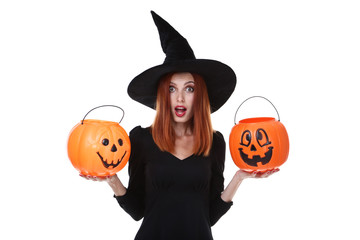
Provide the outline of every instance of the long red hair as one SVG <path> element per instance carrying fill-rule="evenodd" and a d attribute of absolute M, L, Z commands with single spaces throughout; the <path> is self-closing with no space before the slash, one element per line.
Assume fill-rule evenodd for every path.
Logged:
<path fill-rule="evenodd" d="M 201 76 L 197 74 L 191 73 L 194 79 L 195 85 L 193 109 L 194 107 L 194 115 L 191 121 L 191 130 L 193 131 L 194 139 L 194 146 L 193 150 L 194 154 L 208 156 L 212 145 L 213 135 L 213 131 L 210 114 L 211 114 L 210 105 L 207 89 L 205 82 Z M 160 80 L 158 85 L 156 107 L 156 114 L 155 119 L 151 127 L 152 135 L 154 141 L 161 150 L 164 151 L 173 152 L 175 141 L 175 133 L 172 127 L 171 120 L 172 120 L 171 113 L 169 87 L 173 73 L 167 75 Z"/>

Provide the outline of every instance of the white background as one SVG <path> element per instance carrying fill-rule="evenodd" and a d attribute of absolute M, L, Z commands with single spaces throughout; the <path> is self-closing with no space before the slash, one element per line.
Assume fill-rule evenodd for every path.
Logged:
<path fill-rule="evenodd" d="M 224 107 L 212 115 L 214 128 L 222 132 L 227 142 L 234 120 L 234 115 L 239 104 L 249 96 L 260 95 L 269 98 L 277 108 L 290 137 L 290 156 L 279 172 L 267 179 L 248 179 L 242 183 L 235 198 L 233 207 L 213 228 L 214 239 L 360 239 L 359 226 L 360 218 L 359 175 L 360 159 L 359 154 L 360 134 L 359 127 L 360 33 L 360 7 L 358 1 L 343 0 L 261 1 L 151 1 L 82 1 L 78 0 L 48 1 L 9 1 L 0 2 L 0 69 L 1 91 L 0 97 L 1 171 L 0 177 L 1 193 L 0 201 L 1 239 L 133 239 L 141 222 L 135 222 L 118 205 L 106 183 L 91 182 L 80 178 L 67 157 L 66 144 L 69 131 L 91 108 L 104 104 L 120 105 L 126 112 L 122 125 L 128 132 L 137 125 L 147 126 L 152 123 L 155 112 L 131 100 L 125 91 L 131 79 L 148 68 L 162 63 L 165 57 L 161 49 L 157 31 L 150 14 L 152 9 L 168 21 L 188 40 L 198 58 L 215 59 L 230 65 L 237 74 L 238 82 L 234 93 Z M 239 112 L 237 120 L 247 117 L 262 116 L 278 117 L 271 105 L 259 98 L 246 103 Z M 92 113 L 92 118 L 116 121 L 122 116 L 115 108 Z M 229 182 L 237 169 L 227 149 L 225 184 Z M 118 174 L 127 186 L 127 167 Z"/>

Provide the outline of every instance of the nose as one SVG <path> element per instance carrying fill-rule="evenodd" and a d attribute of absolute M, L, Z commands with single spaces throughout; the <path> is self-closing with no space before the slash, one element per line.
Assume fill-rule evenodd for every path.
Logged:
<path fill-rule="evenodd" d="M 251 151 L 256 151 L 257 150 L 255 146 L 252 144 L 250 150 Z"/>
<path fill-rule="evenodd" d="M 116 146 L 114 145 L 116 144 L 114 144 L 111 149 L 111 152 L 116 152 L 117 150 Z"/>
<path fill-rule="evenodd" d="M 184 102 L 184 98 L 182 93 L 178 93 L 177 100 L 179 102 Z"/>

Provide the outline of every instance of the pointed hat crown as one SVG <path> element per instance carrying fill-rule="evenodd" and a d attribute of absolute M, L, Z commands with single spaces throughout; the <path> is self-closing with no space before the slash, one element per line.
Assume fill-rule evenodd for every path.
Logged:
<path fill-rule="evenodd" d="M 176 61 L 181 60 L 191 60 L 196 59 L 194 53 L 187 40 L 167 22 L 153 11 L 151 11 L 152 16 L 159 33 L 160 40 L 163 51 L 166 55 L 164 63 Z"/>

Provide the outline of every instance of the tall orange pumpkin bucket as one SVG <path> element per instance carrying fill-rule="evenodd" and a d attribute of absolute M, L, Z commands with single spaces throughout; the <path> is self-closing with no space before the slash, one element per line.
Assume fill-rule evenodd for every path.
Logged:
<path fill-rule="evenodd" d="M 80 122 L 74 126 L 69 135 L 67 146 L 68 156 L 73 166 L 83 175 L 103 177 L 115 175 L 119 171 L 124 168 L 128 161 L 131 151 L 131 146 L 129 137 L 125 130 L 120 125 L 124 115 L 123 109 L 114 105 L 103 105 L 90 110 Z M 91 119 L 85 119 L 90 112 L 101 107 L 115 107 L 121 110 L 123 114 L 120 122 L 116 122 Z"/>
<path fill-rule="evenodd" d="M 274 105 L 266 98 L 259 96 L 253 96 L 242 102 L 235 113 L 234 122 L 235 125 L 232 129 L 229 138 L 230 153 L 235 164 L 241 169 L 247 171 L 268 171 L 279 167 L 287 160 L 289 152 L 289 140 L 287 132 L 284 126 L 280 121 L 280 116 Z M 241 106 L 249 99 L 259 97 L 268 101 L 275 109 L 278 116 L 278 121 L 271 117 L 261 117 L 242 119 L 236 125 L 236 116 Z"/>

